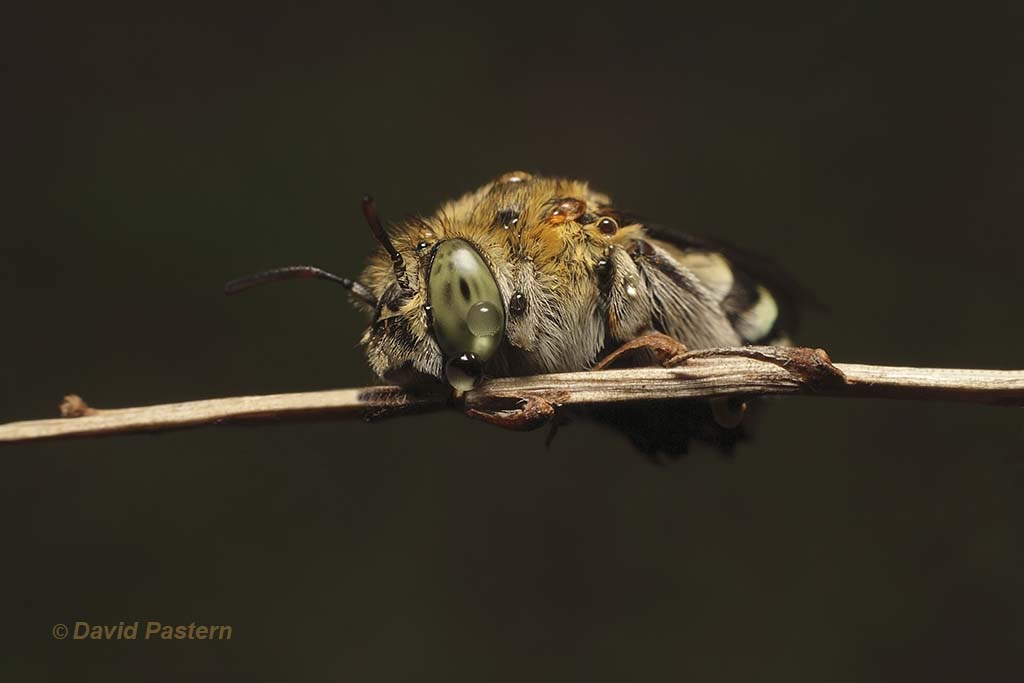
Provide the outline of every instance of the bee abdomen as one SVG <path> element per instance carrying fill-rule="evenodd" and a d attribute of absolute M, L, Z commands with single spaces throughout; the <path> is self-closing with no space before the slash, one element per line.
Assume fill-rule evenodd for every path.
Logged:
<path fill-rule="evenodd" d="M 722 302 L 722 307 L 730 322 L 745 344 L 767 344 L 780 336 L 779 323 L 779 307 L 774 295 L 764 286 L 755 282 L 744 274 L 738 274 L 729 293 Z"/>
<path fill-rule="evenodd" d="M 695 246 L 680 239 L 680 243 L 670 242 L 662 244 L 665 251 L 673 257 L 681 267 L 693 274 L 707 292 L 711 294 L 742 344 L 767 344 L 782 340 L 784 335 L 781 329 L 781 308 L 777 296 L 755 276 L 750 273 L 727 254 L 705 247 Z M 665 234 L 661 233 L 658 237 L 665 240 Z"/>

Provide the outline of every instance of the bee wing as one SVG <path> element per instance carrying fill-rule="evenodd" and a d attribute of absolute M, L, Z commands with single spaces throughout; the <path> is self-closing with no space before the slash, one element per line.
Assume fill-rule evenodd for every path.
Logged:
<path fill-rule="evenodd" d="M 645 231 L 648 237 L 658 243 L 701 281 L 714 295 L 731 323 L 744 342 L 750 344 L 764 344 L 782 341 L 787 333 L 793 332 L 798 325 L 800 311 L 809 307 L 823 308 L 818 299 L 791 276 L 767 259 L 736 247 L 724 241 L 691 235 L 662 226 L 644 223 Z"/>

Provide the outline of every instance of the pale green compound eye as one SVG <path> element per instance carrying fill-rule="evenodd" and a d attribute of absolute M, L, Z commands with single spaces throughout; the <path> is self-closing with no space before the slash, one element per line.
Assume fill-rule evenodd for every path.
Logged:
<path fill-rule="evenodd" d="M 505 313 L 499 289 L 491 272 L 480 255 L 469 242 L 459 239 L 442 241 L 436 248 L 429 274 L 428 290 L 434 337 L 448 361 L 467 355 L 482 364 L 495 354 L 502 340 L 505 324 Z"/>

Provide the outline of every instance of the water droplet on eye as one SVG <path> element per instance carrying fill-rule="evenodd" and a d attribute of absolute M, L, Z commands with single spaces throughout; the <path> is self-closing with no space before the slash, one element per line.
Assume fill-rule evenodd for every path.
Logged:
<path fill-rule="evenodd" d="M 482 365 L 474 353 L 468 352 L 449 360 L 445 367 L 445 376 L 450 385 L 460 391 L 467 391 L 473 388 L 482 378 Z"/>
<path fill-rule="evenodd" d="M 466 322 L 469 329 L 472 334 L 479 337 L 493 335 L 500 331 L 502 324 L 502 314 L 497 307 L 490 303 L 486 302 L 479 302 L 471 306 L 467 314 Z"/>
<path fill-rule="evenodd" d="M 516 292 L 511 298 L 509 302 L 509 309 L 511 313 L 518 315 L 524 313 L 527 307 L 527 299 L 522 293 Z"/>

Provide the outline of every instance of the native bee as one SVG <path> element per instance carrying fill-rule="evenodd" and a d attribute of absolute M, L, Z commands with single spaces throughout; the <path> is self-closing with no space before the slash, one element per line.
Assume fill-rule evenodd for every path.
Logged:
<path fill-rule="evenodd" d="M 621 345 L 649 332 L 663 332 L 691 349 L 784 343 L 791 286 L 752 258 L 732 248 L 660 227 L 614 206 L 608 196 L 590 188 L 586 182 L 511 172 L 441 207 L 433 215 L 407 218 L 385 230 L 371 197 L 363 199 L 363 213 L 379 246 L 357 281 L 308 266 L 280 268 L 230 282 L 225 288 L 229 293 L 274 280 L 315 277 L 330 280 L 348 289 L 353 303 L 373 318 L 361 340 L 371 367 L 383 380 L 405 386 L 444 382 L 459 392 L 473 388 L 482 378 L 585 370 Z M 686 443 L 669 443 L 644 433 L 631 435 L 644 450 L 684 451 Z M 654 406 L 642 407 L 649 415 L 639 422 L 628 408 L 600 417 L 629 430 L 629 423 L 654 425 L 649 414 Z M 694 419 L 688 419 L 684 430 L 694 433 Z"/>

